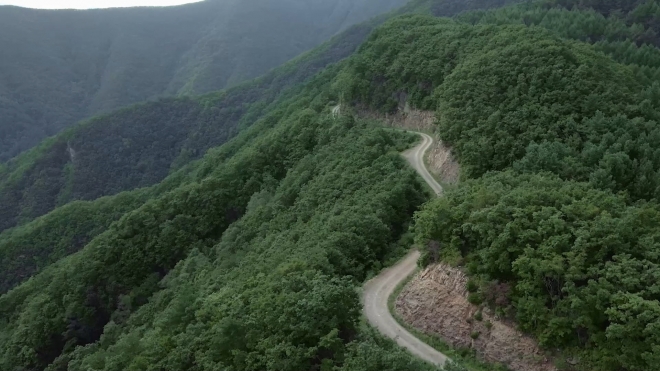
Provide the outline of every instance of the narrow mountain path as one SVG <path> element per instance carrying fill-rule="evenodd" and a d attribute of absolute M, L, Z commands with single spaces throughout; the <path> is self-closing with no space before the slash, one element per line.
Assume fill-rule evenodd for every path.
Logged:
<path fill-rule="evenodd" d="M 387 269 L 365 284 L 363 294 L 363 311 L 370 324 L 375 327 L 384 335 L 396 341 L 398 345 L 404 347 L 413 354 L 426 361 L 441 366 L 449 359 L 444 355 L 417 338 L 398 323 L 389 311 L 388 300 L 398 285 L 415 271 L 417 261 L 420 255 L 419 251 L 412 251 L 402 260 L 394 266 Z M 443 189 L 431 175 L 426 168 L 423 156 L 433 143 L 432 137 L 423 133 L 417 133 L 424 139 L 418 146 L 403 153 L 415 170 L 419 173 L 438 196 L 442 194 Z"/>
<path fill-rule="evenodd" d="M 423 141 L 417 146 L 407 151 L 403 152 L 403 156 L 407 159 L 415 170 L 422 176 L 425 181 L 433 190 L 438 197 L 444 192 L 442 187 L 429 172 L 425 165 L 424 156 L 427 151 L 433 144 L 433 138 L 426 134 L 419 132 L 415 132 L 423 138 Z"/>

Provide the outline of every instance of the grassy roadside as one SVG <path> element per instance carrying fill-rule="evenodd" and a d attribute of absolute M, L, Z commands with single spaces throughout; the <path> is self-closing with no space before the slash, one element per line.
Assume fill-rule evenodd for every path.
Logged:
<path fill-rule="evenodd" d="M 395 310 L 395 304 L 397 299 L 407 284 L 418 274 L 421 269 L 419 268 L 407 278 L 399 283 L 388 300 L 388 308 L 393 317 L 399 324 L 416 337 L 427 344 L 445 355 L 461 366 L 470 371 L 508 371 L 506 367 L 499 364 L 489 364 L 478 360 L 474 350 L 466 348 L 458 349 L 453 347 L 437 336 L 429 335 L 418 330 L 404 321 Z"/>

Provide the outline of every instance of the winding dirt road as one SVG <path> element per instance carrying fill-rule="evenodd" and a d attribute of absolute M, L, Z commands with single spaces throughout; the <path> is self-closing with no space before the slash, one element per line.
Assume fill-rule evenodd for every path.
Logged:
<path fill-rule="evenodd" d="M 433 145 L 433 138 L 426 134 L 417 132 L 423 139 L 422 143 L 415 147 L 404 152 L 403 155 L 418 173 L 433 190 L 436 194 L 438 196 L 442 195 L 443 191 L 442 187 L 429 172 L 426 167 L 424 160 L 424 155 L 429 148 Z"/>
<path fill-rule="evenodd" d="M 413 354 L 426 361 L 443 367 L 448 358 L 444 355 L 417 338 L 400 325 L 393 317 L 388 308 L 388 299 L 392 294 L 399 283 L 403 281 L 415 271 L 417 261 L 420 255 L 419 251 L 412 251 L 401 261 L 394 266 L 387 269 L 365 284 L 363 292 L 363 311 L 370 324 L 375 327 L 384 335 L 396 341 L 398 345 L 403 347 Z M 433 139 L 428 135 L 419 132 L 423 139 L 422 143 L 414 148 L 403 153 L 413 167 L 424 179 L 437 195 L 441 195 L 443 191 L 442 187 L 435 180 L 428 171 L 424 163 L 424 155 L 433 143 Z"/>

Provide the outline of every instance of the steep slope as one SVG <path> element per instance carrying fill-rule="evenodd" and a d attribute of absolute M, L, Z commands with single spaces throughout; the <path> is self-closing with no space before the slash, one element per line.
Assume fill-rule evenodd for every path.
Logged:
<path fill-rule="evenodd" d="M 4 161 L 83 118 L 164 95 L 198 94 L 233 86 L 243 81 L 256 77 L 325 41 L 338 32 L 403 4 L 406 0 L 312 1 L 293 0 L 269 1 L 208 0 L 203 2 L 168 8 L 132 8 L 79 11 L 59 10 L 38 10 L 4 6 L 0 8 L 0 48 L 3 52 L 0 68 L 0 161 Z"/>
<path fill-rule="evenodd" d="M 257 80 L 229 90 L 195 98 L 171 98 L 138 105 L 86 121 L 43 143 L 38 147 L 8 162 L 0 170 L 0 230 L 29 221 L 71 200 L 92 200 L 98 197 L 157 183 L 172 171 L 204 155 L 207 150 L 223 143 L 237 133 L 240 127 L 248 126 L 271 109 L 273 103 L 294 93 L 290 90 L 328 65 L 350 55 L 371 30 L 372 24 L 353 27 L 314 51 L 303 56 Z"/>
<path fill-rule="evenodd" d="M 342 370 L 375 370 L 384 367 L 427 369 L 424 365 L 376 339 L 358 327 L 359 301 L 354 287 L 392 251 L 413 212 L 425 198 L 421 184 L 397 153 L 410 143 L 410 138 L 344 117 L 334 119 L 330 114 L 334 68 L 314 79 L 303 91 L 235 139 L 248 143 L 228 158 L 223 150 L 210 153 L 191 170 L 180 185 L 128 213 L 79 252 L 51 266 L 22 285 L 0 297 L 0 369 L 33 369 L 104 370 L 161 368 L 209 370 L 224 369 L 296 370 L 335 366 Z"/>
<path fill-rule="evenodd" d="M 425 262 L 441 259 L 445 263 L 462 266 L 471 276 L 469 300 L 478 305 L 489 306 L 501 316 L 517 322 L 521 329 L 535 336 L 544 348 L 558 352 L 564 367 L 581 370 L 649 370 L 657 368 L 659 312 L 656 277 L 658 270 L 658 192 L 660 188 L 657 124 L 660 110 L 657 79 L 657 49 L 610 37 L 643 30 L 618 18 L 604 19 L 598 12 L 540 8 L 530 9 L 530 5 L 462 16 L 463 24 L 423 17 L 400 17 L 378 29 L 356 55 L 342 78 L 345 100 L 364 103 L 387 112 L 398 109 L 402 103 L 437 111 L 439 136 L 456 150 L 468 180 L 443 198 L 429 202 L 416 217 L 416 240 L 424 249 Z M 590 28 L 595 45 L 566 40 Z M 572 29 L 561 28 L 571 19 Z M 602 25 L 622 27 L 593 27 L 600 21 Z M 651 58 L 636 59 L 643 52 Z M 548 29 L 524 26 L 540 24 Z M 612 48 L 622 42 L 627 48 Z"/>
<path fill-rule="evenodd" d="M 0 231 L 32 220 L 72 200 L 92 200 L 98 197 L 157 183 L 170 172 L 203 155 L 205 151 L 221 144 L 236 134 L 239 128 L 248 126 L 272 107 L 272 103 L 286 95 L 289 88 L 304 81 L 326 66 L 347 57 L 357 49 L 374 27 L 386 20 L 385 16 L 351 27 L 320 47 L 253 82 L 244 84 L 221 93 L 194 98 L 167 99 L 131 107 L 119 112 L 96 118 L 75 126 L 70 130 L 46 141 L 37 148 L 0 166 Z M 347 5 L 332 7 L 326 2 L 323 9 L 333 13 L 332 19 L 340 19 L 339 14 L 348 14 L 349 17 L 331 27 L 345 28 L 357 14 L 365 14 L 366 10 L 356 11 L 368 6 L 368 2 L 358 3 L 351 8 Z M 458 12 L 488 6 L 489 0 L 466 3 L 463 7 L 450 7 Z M 425 11 L 426 4 L 412 4 L 402 11 Z M 308 4 L 314 10 L 322 5 Z M 452 3 L 439 0 L 438 4 Z M 219 52 L 222 48 L 210 48 Z"/>
<path fill-rule="evenodd" d="M 136 208 L 149 198 L 149 193 L 143 190 L 98 199 L 92 202 L 74 202 L 60 208 L 42 218 L 38 218 L 22 227 L 8 230 L 0 234 L 0 294 L 6 292 L 22 281 L 26 280 L 49 265 L 81 249 L 95 237 L 107 229 L 113 221 L 117 220 L 126 213 Z"/>
<path fill-rule="evenodd" d="M 198 154 L 175 151 L 169 166 L 180 168 L 148 192 L 144 203 L 138 190 L 128 194 L 136 203 L 114 223 L 101 217 L 83 249 L 49 266 L 0 297 L 0 368 L 48 370 L 336 370 L 425 369 L 421 365 L 359 326 L 358 285 L 411 243 L 408 225 L 414 212 L 428 197 L 416 176 L 398 154 L 412 139 L 351 117 L 351 105 L 392 112 L 408 106 L 436 110 L 442 139 L 453 145 L 465 170 L 466 181 L 444 198 L 429 202 L 414 219 L 416 241 L 424 250 L 424 263 L 437 258 L 463 267 L 471 275 L 471 302 L 492 306 L 502 317 L 516 321 L 544 347 L 566 353 L 572 368 L 601 371 L 654 369 L 657 363 L 659 314 L 657 285 L 659 157 L 657 65 L 653 48 L 625 40 L 640 26 L 623 22 L 622 28 L 597 27 L 591 45 L 563 29 L 568 19 L 581 31 L 605 19 L 605 26 L 620 25 L 619 18 L 606 18 L 596 12 L 524 6 L 486 13 L 464 14 L 455 21 L 419 15 L 396 17 L 374 31 L 356 53 L 310 78 L 293 63 L 252 84 L 213 95 L 147 104 L 169 116 L 168 107 L 193 107 L 190 112 L 210 112 L 233 99 L 249 99 L 237 116 L 235 138 L 189 163 L 184 157 Z M 1 170 L 10 185 L 32 173 L 35 187 L 47 186 L 33 167 L 56 142 L 72 165 L 59 167 L 69 172 L 80 156 L 75 133 L 131 115 L 149 115 L 139 107 L 92 121 L 54 139 Z M 57 215 L 68 218 L 59 207 L 44 218 L 49 239 L 58 230 Z M 320 51 L 298 61 L 327 61 L 333 59 Z M 186 135 L 185 140 L 214 140 L 214 135 Z M 73 223 L 70 236 L 93 226 Z M 222 114 L 231 116 L 237 105 L 228 104 Z M 345 116 L 331 114 L 339 101 Z M 92 203 L 91 209 L 114 206 L 112 197 L 107 205 Z M 539 13 L 544 21 L 524 22 Z M 62 187 L 55 194 L 67 194 L 72 188 Z M 294 80 L 306 82 L 286 89 Z M 144 156 L 157 160 L 156 152 Z"/>

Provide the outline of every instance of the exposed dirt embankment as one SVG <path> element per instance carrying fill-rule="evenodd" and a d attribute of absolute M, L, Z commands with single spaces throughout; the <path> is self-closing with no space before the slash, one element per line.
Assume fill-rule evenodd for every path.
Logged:
<path fill-rule="evenodd" d="M 434 133 L 436 126 L 436 120 L 434 111 L 415 110 L 407 106 L 393 115 L 386 115 L 363 109 L 358 111 L 360 117 L 372 119 L 376 119 L 383 122 L 386 126 L 399 128 L 414 131 L 419 131 L 429 133 Z M 426 159 L 428 170 L 438 178 L 442 183 L 451 184 L 457 183 L 460 177 L 460 167 L 450 147 L 441 141 L 438 135 L 434 134 L 434 145 L 428 150 Z"/>
<path fill-rule="evenodd" d="M 448 184 L 454 184 L 458 183 L 460 176 L 460 167 L 458 162 L 452 153 L 452 149 L 447 146 L 435 135 L 435 141 L 433 147 L 430 148 L 427 156 L 428 166 L 429 170 L 441 180 L 441 182 Z"/>
<path fill-rule="evenodd" d="M 378 118 L 382 120 L 388 126 L 416 131 L 431 132 L 435 129 L 436 120 L 434 111 L 427 111 L 412 109 L 401 110 L 393 115 L 387 115 L 377 114 Z"/>
<path fill-rule="evenodd" d="M 471 304 L 467 299 L 467 278 L 461 270 L 442 264 L 438 264 L 427 268 L 418 274 L 403 290 L 396 301 L 396 312 L 406 322 L 424 333 L 439 336 L 455 347 L 468 347 L 476 350 L 479 357 L 488 362 L 498 362 L 506 365 L 513 371 L 556 371 L 555 367 L 538 346 L 535 340 L 523 334 L 510 324 L 500 320 L 486 308 L 481 308 Z M 476 314 L 481 311 L 481 316 Z"/>

